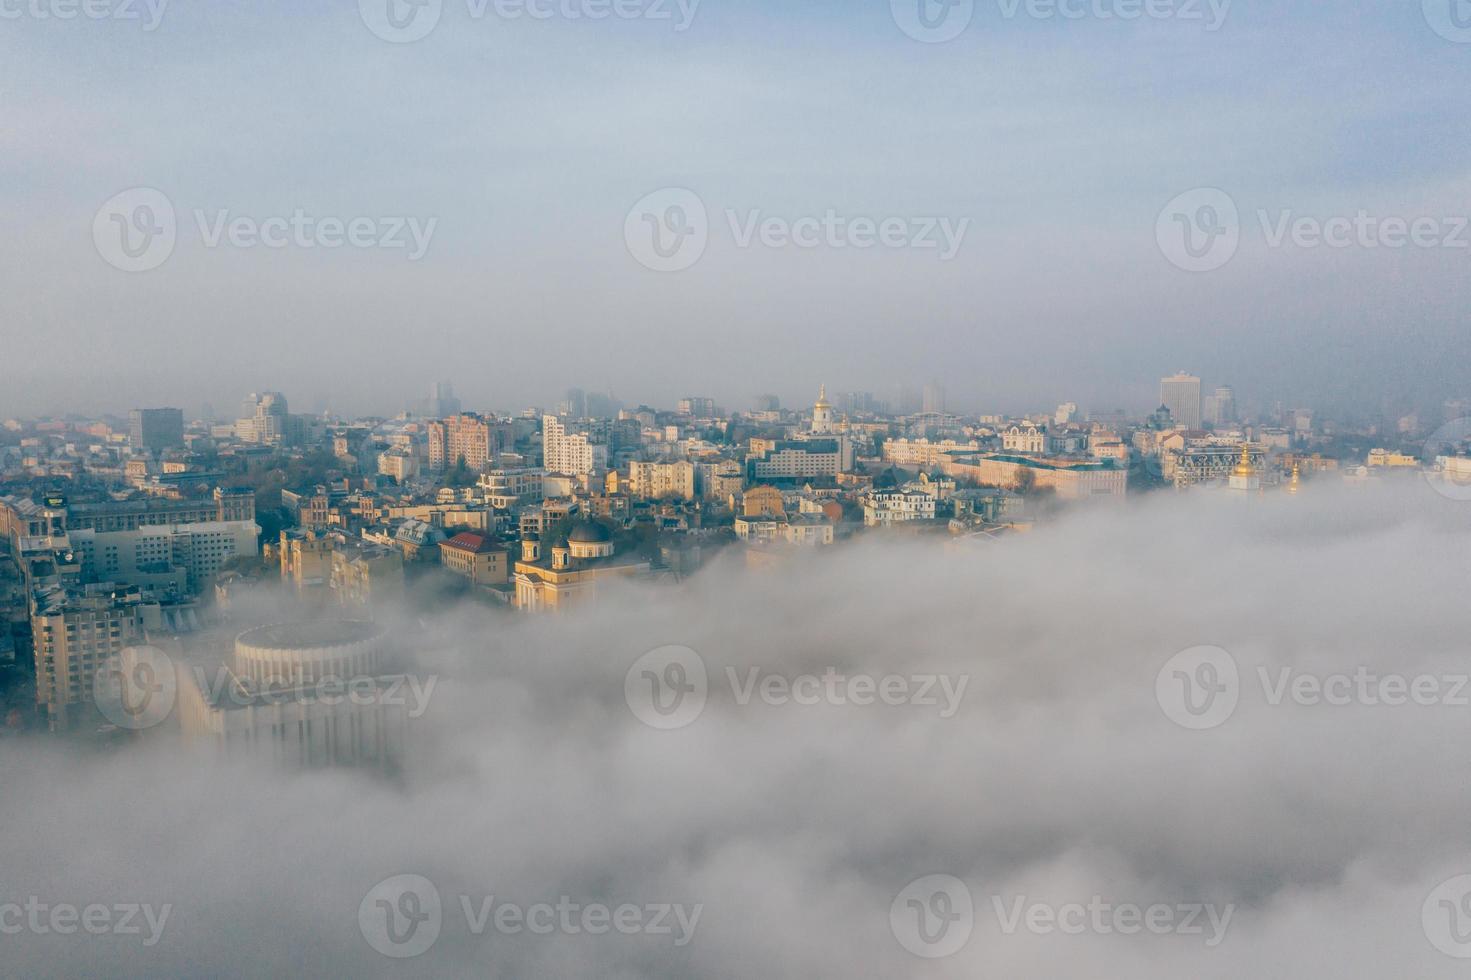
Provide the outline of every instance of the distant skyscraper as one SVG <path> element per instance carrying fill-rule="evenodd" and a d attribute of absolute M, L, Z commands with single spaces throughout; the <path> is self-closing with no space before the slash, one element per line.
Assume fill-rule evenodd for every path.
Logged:
<path fill-rule="evenodd" d="M 251 393 L 243 404 L 243 417 L 236 422 L 236 435 L 244 441 L 268 445 L 294 442 L 299 435 L 289 413 L 286 397 L 278 392 Z"/>
<path fill-rule="evenodd" d="M 678 411 L 682 414 L 689 415 L 695 418 L 713 418 L 715 414 L 715 403 L 713 399 L 705 397 L 688 397 L 680 400 L 678 404 Z"/>
<path fill-rule="evenodd" d="M 584 418 L 588 416 L 586 392 L 579 388 L 569 388 L 566 392 L 563 404 L 566 414 L 575 419 Z"/>
<path fill-rule="evenodd" d="M 780 399 L 775 395 L 771 394 L 759 395 L 755 400 L 755 410 L 758 412 L 772 412 L 780 410 Z"/>
<path fill-rule="evenodd" d="M 133 448 L 150 451 L 158 451 L 183 445 L 183 411 L 176 408 L 151 408 L 147 409 L 133 409 L 130 414 L 130 442 Z"/>
<path fill-rule="evenodd" d="M 1214 394 L 1209 400 L 1210 410 L 1207 415 L 1208 420 L 1214 424 L 1221 425 L 1235 422 L 1237 417 L 1235 396 L 1232 387 L 1223 385 L 1216 388 Z"/>
<path fill-rule="evenodd" d="M 433 385 L 431 398 L 434 403 L 432 414 L 436 417 L 444 417 L 459 414 L 462 409 L 461 401 L 455 394 L 452 384 L 448 381 L 440 381 Z"/>
<path fill-rule="evenodd" d="M 937 381 L 932 381 L 924 387 L 922 409 L 924 413 L 944 414 L 946 410 L 945 388 Z"/>
<path fill-rule="evenodd" d="M 453 386 L 448 380 L 433 383 L 428 398 L 412 400 L 409 404 L 409 412 L 429 418 L 444 418 L 460 414 L 462 410 L 462 402 L 455 394 Z"/>
<path fill-rule="evenodd" d="M 1160 403 L 1169 410 L 1175 423 L 1190 429 L 1199 429 L 1202 423 L 1201 410 L 1201 384 L 1199 378 L 1182 372 L 1174 376 L 1163 378 L 1160 385 Z"/>

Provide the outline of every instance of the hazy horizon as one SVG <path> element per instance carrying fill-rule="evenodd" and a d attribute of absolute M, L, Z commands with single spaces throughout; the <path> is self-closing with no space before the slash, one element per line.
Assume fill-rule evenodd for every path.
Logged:
<path fill-rule="evenodd" d="M 354 2 L 310 9 L 274 0 L 246 7 L 169 4 L 158 21 L 103 20 L 6 17 L 0 37 L 9 82 L 0 93 L 0 145 L 9 178 L 0 194 L 12 230 L 0 246 L 0 415 L 119 410 L 142 404 L 228 404 L 250 390 L 280 390 L 305 411 L 318 401 L 346 414 L 390 414 L 446 376 L 469 405 L 506 408 L 554 402 L 565 388 L 610 389 L 628 401 L 664 404 L 693 393 L 739 408 L 764 390 L 804 404 L 817 386 L 882 392 L 938 378 L 965 409 L 1019 412 L 1071 401 L 1093 408 L 1149 409 L 1157 377 L 1185 368 L 1250 400 L 1338 411 L 1368 405 L 1423 406 L 1466 395 L 1469 249 L 1453 245 L 1339 248 L 1273 244 L 1280 216 L 1454 219 L 1467 213 L 1471 135 L 1457 100 L 1471 74 L 1471 48 L 1438 32 L 1426 3 L 1361 2 L 1299 8 L 1235 0 L 1214 30 L 1211 4 L 1176 4 L 1202 18 L 1036 17 L 1006 0 L 979 3 L 952 41 L 927 44 L 907 36 L 889 5 L 639 2 L 632 17 L 511 19 L 470 0 L 446 0 L 433 31 L 411 44 L 382 40 Z M 742 237 L 753 221 L 824 216 L 968 222 L 952 259 L 936 249 L 768 246 Z M 230 219 L 287 217 L 434 221 L 421 257 L 405 248 L 208 245 Z M 1173 198 L 1197 188 L 1222 188 L 1239 209 L 1240 248 L 1222 268 L 1189 273 L 1161 254 L 1156 221 Z M 624 223 L 637 203 L 667 187 L 692 190 L 708 212 L 708 248 L 691 268 L 658 273 L 629 251 Z M 93 229 L 110 199 L 135 187 L 160 191 L 177 214 L 177 241 L 166 262 L 145 272 L 123 272 L 100 255 Z"/>

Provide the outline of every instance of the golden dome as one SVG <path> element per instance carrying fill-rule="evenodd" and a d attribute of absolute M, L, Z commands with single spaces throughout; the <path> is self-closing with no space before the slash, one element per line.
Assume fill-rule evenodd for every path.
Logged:
<path fill-rule="evenodd" d="M 1247 443 L 1243 443 L 1241 457 L 1238 463 L 1232 470 L 1232 475 L 1239 477 L 1249 477 L 1255 475 L 1255 470 L 1251 463 L 1250 454 L 1250 445 Z"/>
<path fill-rule="evenodd" d="M 818 401 L 815 403 L 814 408 L 819 410 L 832 408 L 826 399 L 825 392 L 825 384 L 820 386 L 820 392 Z"/>

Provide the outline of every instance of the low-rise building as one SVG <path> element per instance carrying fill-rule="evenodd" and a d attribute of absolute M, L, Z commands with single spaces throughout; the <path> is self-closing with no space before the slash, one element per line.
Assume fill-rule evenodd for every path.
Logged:
<path fill-rule="evenodd" d="M 441 562 L 446 570 L 466 578 L 475 585 L 493 585 L 504 584 L 508 579 L 508 551 L 485 536 L 463 532 L 441 543 L 439 550 Z"/>

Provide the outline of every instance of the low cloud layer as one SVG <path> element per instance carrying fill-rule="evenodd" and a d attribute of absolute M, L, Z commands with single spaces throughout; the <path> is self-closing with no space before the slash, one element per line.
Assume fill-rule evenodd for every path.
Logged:
<path fill-rule="evenodd" d="M 757 573 L 728 561 L 676 587 L 631 588 L 573 616 L 536 619 L 461 609 L 423 624 L 423 668 L 442 676 L 427 712 L 414 723 L 414 761 L 402 785 L 350 772 L 290 773 L 181 748 L 157 732 L 120 751 L 85 759 L 36 739 L 0 742 L 0 903 L 170 907 L 155 944 L 140 911 L 141 934 L 0 933 L 0 972 L 12 975 L 445 975 L 645 977 L 1464 976 L 1465 964 L 1436 945 L 1471 954 L 1471 915 L 1441 883 L 1471 873 L 1471 784 L 1462 758 L 1471 716 L 1453 679 L 1468 672 L 1464 591 L 1471 565 L 1471 509 L 1416 483 L 1354 491 L 1317 480 L 1300 495 L 1241 500 L 1203 492 L 1081 514 L 1028 535 L 977 546 L 866 542 Z M 694 651 L 709 680 L 699 715 L 666 731 L 643 722 L 625 693 L 630 668 L 650 651 L 673 646 Z M 1238 674 L 1229 716 L 1199 731 L 1180 724 L 1156 683 L 1175 655 L 1204 645 L 1226 651 Z M 428 880 L 440 899 L 436 938 L 420 956 L 402 960 L 377 952 L 364 922 L 383 912 L 429 914 L 423 904 L 374 887 L 403 874 Z M 1386 703 L 1384 677 L 1437 679 L 1435 698 Z M 1327 700 L 1312 690 L 1343 674 L 1375 677 Z M 913 881 L 937 874 L 964 891 L 905 893 Z"/>

